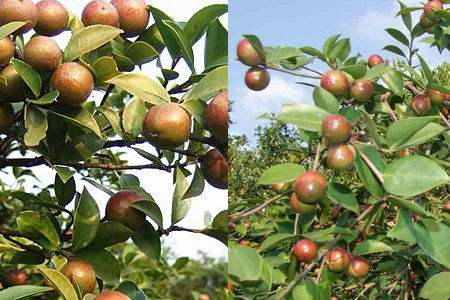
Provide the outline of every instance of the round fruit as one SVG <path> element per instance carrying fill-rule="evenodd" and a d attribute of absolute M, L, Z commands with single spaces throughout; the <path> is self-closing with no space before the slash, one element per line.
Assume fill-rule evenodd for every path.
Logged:
<path fill-rule="evenodd" d="M 1 39 L 0 40 L 0 66 L 4 66 L 8 64 L 14 56 L 15 48 L 14 44 L 10 38 L 9 37 L 5 37 Z"/>
<path fill-rule="evenodd" d="M 435 12 L 440 11 L 442 11 L 444 8 L 442 3 L 441 0 L 430 0 L 425 4 L 423 8 L 424 14 L 427 18 L 431 19 L 435 19 L 436 17 Z"/>
<path fill-rule="evenodd" d="M 80 289 L 83 295 L 90 293 L 95 290 L 96 284 L 96 275 L 94 270 L 90 263 L 87 262 L 87 261 L 75 259 L 70 261 L 65 265 L 61 268 L 61 272 L 67 277 L 74 286 L 79 286 Z"/>
<path fill-rule="evenodd" d="M 346 250 L 342 248 L 336 248 L 334 249 L 329 251 L 325 259 L 329 269 L 334 272 L 340 272 L 344 271 L 349 268 L 350 262 L 350 256 Z"/>
<path fill-rule="evenodd" d="M 431 110 L 431 102 L 428 96 L 424 95 L 418 95 L 413 98 L 413 99 L 411 103 L 411 108 L 417 116 L 424 116 L 429 114 Z"/>
<path fill-rule="evenodd" d="M 112 0 L 111 4 L 117 9 L 119 17 L 119 27 L 123 30 L 126 37 L 133 37 L 137 36 L 143 32 L 147 27 L 149 20 L 149 13 L 147 5 L 144 0 Z"/>
<path fill-rule="evenodd" d="M 11 22 L 19 21 L 28 23 L 14 33 L 18 34 L 22 34 L 27 32 L 32 29 L 35 25 L 38 17 L 38 12 L 35 4 L 30 0 L 0 0 L 0 27 Z"/>
<path fill-rule="evenodd" d="M 368 101 L 372 96 L 374 92 L 374 88 L 371 82 L 367 80 L 357 80 L 352 83 L 352 84 L 350 88 L 350 94 L 353 99 L 358 102 L 361 103 Z"/>
<path fill-rule="evenodd" d="M 94 298 L 94 300 L 130 300 L 130 298 L 126 295 L 120 292 L 116 291 L 105 291 L 103 292 Z"/>
<path fill-rule="evenodd" d="M 270 80 L 270 76 L 266 69 L 262 67 L 258 66 L 254 66 L 256 67 L 252 67 L 246 72 L 245 77 L 245 83 L 249 89 L 256 91 L 260 91 L 265 89 L 269 84 Z"/>
<path fill-rule="evenodd" d="M 104 0 L 93 0 L 86 5 L 82 13 L 82 22 L 85 26 L 96 25 L 96 24 L 107 25 L 115 27 L 119 27 L 119 15 L 117 9 L 110 3 Z"/>
<path fill-rule="evenodd" d="M 338 170 L 347 170 L 353 167 L 354 162 L 355 158 L 354 152 L 351 146 L 344 144 L 333 147 L 329 150 L 327 158 L 327 163 L 329 167 Z"/>
<path fill-rule="evenodd" d="M 6 78 L 6 86 L 3 81 L 0 81 L 0 98 L 5 101 L 12 102 L 18 102 L 23 101 L 26 97 L 24 90 L 24 83 L 22 78 L 16 70 L 12 64 L 9 64 L 0 71 L 0 77 Z"/>
<path fill-rule="evenodd" d="M 108 200 L 106 207 L 105 215 L 106 219 L 116 221 L 121 223 L 133 230 L 139 229 L 145 222 L 146 217 L 144 213 L 131 206 L 134 202 L 145 200 L 138 192 L 127 190 L 126 191 L 122 191 L 115 194 Z"/>
<path fill-rule="evenodd" d="M 321 77 L 320 83 L 321 87 L 329 92 L 335 96 L 340 96 L 344 95 L 347 91 L 349 87 L 349 82 L 347 77 L 344 72 L 337 70 L 331 70 L 327 72 Z"/>
<path fill-rule="evenodd" d="M 351 258 L 349 267 L 348 268 L 348 272 L 351 277 L 358 279 L 360 279 L 366 276 L 369 270 L 369 266 L 367 261 L 364 257 L 355 256 Z"/>
<path fill-rule="evenodd" d="M 36 36 L 29 41 L 25 46 L 23 52 L 24 61 L 29 64 L 35 69 L 40 72 L 51 72 L 55 70 L 61 63 L 62 59 L 62 52 L 56 42 L 52 38 L 43 36 Z"/>
<path fill-rule="evenodd" d="M 151 143 L 162 148 L 175 148 L 181 145 L 188 140 L 190 135 L 192 122 L 189 113 L 183 108 L 177 104 L 173 103 L 164 103 L 166 104 L 156 105 L 149 109 L 144 120 L 143 127 L 143 136 Z"/>
<path fill-rule="evenodd" d="M 240 242 L 239 242 L 241 246 L 249 246 L 250 245 L 250 241 L 246 240 L 240 240 Z"/>
<path fill-rule="evenodd" d="M 290 198 L 290 205 L 293 211 L 298 214 L 302 214 L 310 212 L 314 210 L 316 206 L 312 205 L 303 203 L 299 201 L 295 193 L 293 193 Z"/>
<path fill-rule="evenodd" d="M 450 213 L 450 201 L 447 201 L 444 205 L 444 211 Z"/>
<path fill-rule="evenodd" d="M 426 27 L 430 27 L 434 25 L 435 24 L 435 20 L 432 20 L 426 17 L 424 13 L 422 13 L 420 18 L 420 22 L 419 20 L 421 26 L 425 28 Z"/>
<path fill-rule="evenodd" d="M 220 189 L 227 189 L 228 183 L 228 162 L 218 149 L 213 148 L 206 153 L 201 159 L 201 167 L 203 171 L 203 174 L 207 182 L 214 187 Z"/>
<path fill-rule="evenodd" d="M 372 54 L 368 59 L 368 66 L 371 68 L 375 66 L 376 65 L 385 63 L 384 62 L 384 60 L 380 55 L 376 54 Z"/>
<path fill-rule="evenodd" d="M 0 102 L 0 132 L 9 130 L 12 127 L 16 121 L 16 119 L 12 105 L 8 103 L 2 102 Z"/>
<path fill-rule="evenodd" d="M 71 106 L 80 106 L 86 101 L 93 90 L 94 86 L 94 80 L 89 70 L 80 64 L 75 62 L 67 62 L 69 63 L 64 63 L 58 66 L 51 78 L 51 83 L 53 88 L 59 91 L 60 94 L 59 99 L 63 104 Z"/>
<path fill-rule="evenodd" d="M 331 115 L 324 118 L 324 119 L 321 125 L 321 130 L 322 134 L 327 141 L 333 144 L 337 144 L 345 142 L 349 140 L 351 136 L 351 125 L 349 121 L 343 116 L 339 115 Z"/>
<path fill-rule="evenodd" d="M 446 94 L 436 90 L 429 89 L 427 93 L 428 96 L 432 104 L 442 104 L 446 99 L 447 98 Z"/>
<path fill-rule="evenodd" d="M 283 193 L 289 190 L 290 186 L 290 184 L 288 183 L 279 183 L 275 184 L 272 184 L 271 187 L 272 190 L 278 193 Z"/>
<path fill-rule="evenodd" d="M 264 63 L 259 54 L 256 50 L 246 38 L 244 38 L 238 43 L 237 48 L 237 56 L 240 61 L 244 64 L 250 66 L 255 66 Z"/>
<path fill-rule="evenodd" d="M 28 277 L 26 273 L 20 270 L 10 270 L 6 276 L 6 282 L 11 286 L 24 285 L 27 283 Z"/>
<path fill-rule="evenodd" d="M 331 296 L 330 300 L 338 300 L 340 299 L 336 296 Z"/>
<path fill-rule="evenodd" d="M 209 295 L 205 294 L 201 294 L 198 299 L 199 300 L 210 300 L 210 299 Z"/>
<path fill-rule="evenodd" d="M 323 196 L 326 190 L 327 186 L 327 182 L 325 177 L 321 173 L 314 171 L 310 171 L 304 173 L 297 178 L 295 182 L 294 187 L 295 193 L 298 199 L 303 202 L 308 204 L 317 203 Z"/>
<path fill-rule="evenodd" d="M 235 287 L 233 283 L 229 282 L 227 284 L 227 289 L 231 291 L 233 291 Z"/>
<path fill-rule="evenodd" d="M 207 105 L 206 114 L 207 126 L 209 130 L 212 134 L 214 138 L 218 141 L 222 143 L 226 143 L 228 136 L 228 91 L 224 91 L 219 94 L 215 96 L 211 102 Z"/>
<path fill-rule="evenodd" d="M 302 240 L 297 241 L 293 248 L 293 253 L 297 260 L 297 261 L 306 263 L 310 262 L 316 258 L 318 250 L 317 244 L 314 242 L 310 240 L 306 239 L 302 239 Z"/>
<path fill-rule="evenodd" d="M 59 1 L 55 0 L 42 0 L 36 4 L 38 12 L 38 17 L 36 25 L 34 29 L 38 34 L 46 36 L 55 36 L 66 30 L 69 20 L 69 14 L 67 10 Z"/>

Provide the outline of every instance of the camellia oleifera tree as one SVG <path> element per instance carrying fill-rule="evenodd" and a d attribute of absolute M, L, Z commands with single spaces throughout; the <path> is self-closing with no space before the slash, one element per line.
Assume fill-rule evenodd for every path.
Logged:
<path fill-rule="evenodd" d="M 217 4 L 203 8 L 185 22 L 177 22 L 162 11 L 139 0 L 87 1 L 81 17 L 71 14 L 60 1 L 0 0 L 0 119 L 1 141 L 0 167 L 6 172 L 2 185 L 0 205 L 0 252 L 1 258 L 0 281 L 5 289 L 0 292 L 0 299 L 20 299 L 44 294 L 42 299 L 131 299 L 147 299 L 143 287 L 151 300 L 166 296 L 160 291 L 122 279 L 147 278 L 144 269 L 126 272 L 142 272 L 142 278 L 128 273 L 121 277 L 121 272 L 140 252 L 151 262 L 140 261 L 149 268 L 161 268 L 160 279 L 166 280 L 163 269 L 171 267 L 174 272 L 188 263 L 185 259 L 171 266 L 161 258 L 161 237 L 176 231 L 189 231 L 227 242 L 227 214 L 224 210 L 204 228 L 184 228 L 176 225 L 188 214 L 191 199 L 202 195 L 206 182 L 219 189 L 226 189 L 228 168 L 227 157 L 228 98 L 227 87 L 227 31 L 218 18 L 227 12 L 227 5 Z M 170 227 L 164 229 L 162 213 L 145 184 L 127 170 L 149 170 L 172 173 L 174 189 Z M 83 183 L 79 179 L 88 182 L 110 195 L 105 212 L 100 212 L 98 203 L 86 189 L 77 188 Z M 47 166 L 49 174 L 57 173 L 51 186 L 31 185 L 32 176 L 39 181 L 34 169 Z M 139 251 L 117 252 L 113 246 L 131 239 Z M 55 41 L 63 31 L 70 31 L 70 40 L 62 51 Z M 207 298 L 200 293 L 208 288 L 207 284 L 195 295 L 187 288 L 182 299 Z M 192 48 L 204 37 L 204 57 L 198 57 Z M 124 158 L 132 152 L 149 162 L 140 165 Z M 204 59 L 204 70 L 195 70 L 194 57 Z M 154 74 L 138 71 L 150 63 L 157 68 Z M 182 63 L 191 71 L 188 77 L 177 72 Z M 89 97 L 94 90 L 101 97 Z M 214 298 L 223 297 L 215 291 Z M 211 280 L 210 285 L 221 281 Z"/>
<path fill-rule="evenodd" d="M 253 161 L 258 168 L 265 163 L 257 159 L 270 159 L 273 164 L 264 170 L 258 180 L 260 187 L 249 193 L 249 187 L 240 187 L 234 176 L 240 176 L 248 182 L 254 174 L 232 169 L 230 183 L 232 187 L 230 205 L 229 293 L 239 299 L 449 299 L 450 253 L 447 249 L 450 235 L 449 169 L 450 143 L 448 64 L 432 71 L 415 46 L 419 37 L 442 50 L 448 46 L 448 23 L 450 19 L 441 1 L 430 1 L 419 5 L 423 15 L 419 24 L 413 24 L 412 16 L 418 8 L 408 8 L 401 1 L 399 14 L 405 26 L 403 31 L 393 28 L 385 29 L 394 42 L 382 49 L 399 55 L 389 63 L 376 53 L 366 59 L 358 55 L 352 56 L 350 39 L 335 35 L 325 41 L 321 50 L 311 47 L 264 47 L 256 36 L 246 35 L 237 46 L 237 58 L 250 68 L 245 75 L 245 83 L 251 90 L 260 91 L 270 84 L 270 71 L 283 72 L 301 79 L 298 83 L 311 87 L 313 104 L 293 103 L 284 105 L 278 114 L 264 114 L 260 118 L 281 122 L 298 131 L 298 147 L 292 142 L 293 134 L 288 135 L 285 150 L 280 147 L 279 131 L 277 136 L 267 134 L 248 161 Z M 242 162 L 247 152 L 244 139 L 232 139 L 230 163 Z M 271 148 L 285 157 L 273 157 L 266 150 Z M 434 32 L 433 36 L 425 36 L 426 32 Z M 273 141 L 273 145 L 266 143 L 266 139 Z"/>

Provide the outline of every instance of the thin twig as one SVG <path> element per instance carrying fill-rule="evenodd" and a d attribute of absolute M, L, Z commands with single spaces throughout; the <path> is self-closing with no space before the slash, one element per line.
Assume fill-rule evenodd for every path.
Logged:
<path fill-rule="evenodd" d="M 450 128 L 450 123 L 448 119 L 447 121 L 447 119 L 440 111 L 439 114 L 441 119 L 445 124 L 448 128 L 449 130 Z"/>
<path fill-rule="evenodd" d="M 319 166 L 320 158 L 320 154 L 322 150 L 322 146 L 320 142 L 319 142 L 317 146 L 316 151 L 315 157 L 312 170 L 315 171 L 316 171 Z"/>
<path fill-rule="evenodd" d="M 375 284 L 373 281 L 372 283 L 366 284 L 363 290 L 358 295 L 355 299 L 356 300 L 360 298 L 365 295 L 365 294 L 368 290 L 374 286 L 375 286 Z"/>
<path fill-rule="evenodd" d="M 352 144 L 358 153 L 364 161 L 374 174 L 381 183 L 384 183 L 384 178 L 383 174 L 379 171 L 369 158 L 359 149 L 359 147 L 356 142 L 352 141 L 350 143 Z"/>
<path fill-rule="evenodd" d="M 262 204 L 251 209 L 240 213 L 234 214 L 229 216 L 229 222 L 234 223 L 244 218 L 246 218 L 250 216 L 255 214 L 263 209 L 271 203 L 276 201 L 284 197 L 288 192 L 281 194 L 271 198 L 267 200 L 263 203 Z"/>
<path fill-rule="evenodd" d="M 278 68 L 276 67 L 266 66 L 266 68 L 272 70 L 291 75 L 304 78 L 313 79 L 321 79 L 321 77 L 320 76 L 316 76 L 312 75 L 298 73 L 291 71 L 283 69 Z"/>

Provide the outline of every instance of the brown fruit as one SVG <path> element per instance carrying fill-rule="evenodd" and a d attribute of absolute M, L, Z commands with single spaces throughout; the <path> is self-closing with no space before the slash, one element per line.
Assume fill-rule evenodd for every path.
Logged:
<path fill-rule="evenodd" d="M 21 28 L 14 33 L 19 34 L 26 33 L 34 27 L 37 21 L 38 13 L 36 6 L 31 0 L 0 0 L 0 27 L 11 22 L 19 21 L 28 23 Z"/>
<path fill-rule="evenodd" d="M 357 80 L 352 83 L 352 84 L 350 88 L 350 94 L 351 96 L 356 102 L 363 103 L 369 100 L 372 96 L 374 92 L 374 88 L 371 82 L 367 80 Z"/>
<path fill-rule="evenodd" d="M 447 201 L 444 205 L 444 206 L 443 210 L 448 213 L 450 213 L 450 201 Z"/>
<path fill-rule="evenodd" d="M 349 140 L 351 136 L 351 125 L 349 121 L 343 116 L 334 114 L 336 115 L 330 115 L 325 118 L 324 119 L 321 125 L 321 131 L 323 136 L 326 140 L 332 144 L 337 144 L 345 142 Z"/>
<path fill-rule="evenodd" d="M 244 64 L 250 66 L 255 66 L 264 63 L 260 56 L 256 50 L 246 38 L 244 38 L 238 43 L 237 48 L 237 56 L 240 61 Z"/>
<path fill-rule="evenodd" d="M 214 97 L 212 101 L 208 105 L 206 110 L 206 114 L 207 126 L 209 130 L 215 139 L 221 143 L 226 143 L 228 138 L 228 91 L 223 91 Z"/>
<path fill-rule="evenodd" d="M 82 13 L 82 22 L 85 26 L 96 25 L 96 24 L 107 25 L 115 27 L 119 27 L 119 15 L 117 9 L 110 3 L 104 0 L 93 0 L 86 5 Z"/>
<path fill-rule="evenodd" d="M 228 183 L 228 162 L 218 149 L 214 148 L 206 153 L 201 159 L 201 167 L 206 181 L 211 185 L 216 188 L 221 189 L 227 189 Z"/>
<path fill-rule="evenodd" d="M 347 170 L 353 167 L 355 159 L 355 155 L 353 150 L 350 145 L 342 144 L 334 147 L 329 150 L 327 158 L 327 163 L 329 167 L 338 170 Z"/>
<path fill-rule="evenodd" d="M 266 69 L 262 67 L 258 66 L 254 66 L 256 67 L 252 67 L 246 72 L 245 77 L 245 83 L 249 89 L 256 91 L 260 91 L 263 90 L 269 85 L 270 81 L 270 76 Z"/>
<path fill-rule="evenodd" d="M 369 55 L 368 62 L 368 66 L 371 68 L 375 66 L 375 65 L 382 64 L 384 63 L 384 59 L 379 55 L 378 54 L 374 54 L 370 56 Z"/>
<path fill-rule="evenodd" d="M 297 241 L 297 242 L 294 246 L 292 251 L 297 260 L 297 261 L 306 263 L 310 262 L 316 258 L 318 250 L 317 244 L 314 242 L 310 240 L 306 239 L 304 239 Z"/>
<path fill-rule="evenodd" d="M 167 103 L 159 105 L 153 106 L 147 113 L 143 123 L 143 135 L 149 142 L 158 147 L 165 148 L 175 148 L 181 145 L 189 139 L 192 123 L 189 113 L 183 108 L 177 104 L 173 103 Z"/>
<path fill-rule="evenodd" d="M 327 186 L 327 182 L 325 177 L 321 173 L 314 171 L 310 171 L 304 173 L 297 178 L 295 182 L 294 187 L 295 193 L 297 197 L 301 202 L 309 204 L 317 203 L 321 199 L 325 193 Z"/>
<path fill-rule="evenodd" d="M 24 61 L 32 66 L 36 70 L 40 72 L 51 72 L 55 70 L 61 63 L 62 59 L 62 52 L 56 42 L 52 38 L 44 36 L 37 36 L 33 38 L 25 45 L 23 53 Z"/>
<path fill-rule="evenodd" d="M 278 193 L 283 193 L 289 190 L 290 186 L 290 184 L 288 183 L 274 183 L 276 184 L 272 184 L 271 187 L 272 190 Z"/>
<path fill-rule="evenodd" d="M 0 132 L 6 131 L 10 129 L 13 126 L 16 121 L 16 119 L 12 105 L 8 103 L 2 102 L 0 102 Z"/>
<path fill-rule="evenodd" d="M 66 30 L 69 20 L 69 14 L 67 10 L 59 1 L 55 0 L 42 0 L 36 4 L 38 12 L 38 16 L 36 25 L 34 29 L 38 34 L 46 36 L 55 36 Z"/>
<path fill-rule="evenodd" d="M 112 0 L 111 3 L 117 10 L 119 15 L 119 27 L 123 30 L 126 37 L 133 37 L 137 36 L 144 31 L 147 27 L 149 20 L 149 13 L 148 8 L 144 0 Z"/>
<path fill-rule="evenodd" d="M 429 89 L 427 92 L 427 94 L 432 104 L 441 104 L 445 101 L 447 97 L 446 94 L 436 90 Z"/>
<path fill-rule="evenodd" d="M 145 222 L 146 217 L 144 213 L 131 206 L 134 203 L 145 199 L 138 193 L 134 191 L 126 190 L 127 191 L 122 191 L 115 194 L 109 199 L 106 206 L 105 215 L 106 219 L 116 221 L 121 223 L 133 230 L 139 229 Z"/>
<path fill-rule="evenodd" d="M 94 86 L 94 80 L 89 70 L 80 64 L 75 62 L 67 62 L 69 63 L 64 63 L 58 66 L 51 78 L 51 83 L 53 88 L 59 91 L 60 94 L 59 99 L 63 104 L 70 106 L 80 106 L 86 101 L 93 90 Z"/>
<path fill-rule="evenodd" d="M 18 102 L 23 101 L 26 97 L 24 89 L 24 82 L 22 78 L 16 70 L 12 64 L 9 64 L 0 71 L 0 77 L 6 78 L 6 86 L 3 81 L 0 81 L 0 98 L 5 101 L 12 102 Z"/>
<path fill-rule="evenodd" d="M 120 292 L 116 291 L 105 291 L 95 297 L 94 300 L 131 300 L 128 296 Z"/>
<path fill-rule="evenodd" d="M 290 205 L 294 212 L 298 214 L 302 214 L 310 212 L 314 210 L 316 206 L 312 205 L 303 203 L 299 201 L 295 193 L 293 193 L 290 198 Z"/>
<path fill-rule="evenodd" d="M 417 95 L 416 97 L 415 95 L 411 103 L 411 108 L 416 115 L 420 116 L 424 116 L 429 114 L 431 110 L 431 102 L 428 96 L 424 95 Z"/>
<path fill-rule="evenodd" d="M 347 77 L 344 72 L 337 70 L 329 70 L 329 71 L 322 75 L 320 82 L 321 87 L 329 92 L 335 96 L 341 96 L 345 94 L 348 90 L 349 86 L 349 82 Z"/>
<path fill-rule="evenodd" d="M 14 56 L 15 48 L 13 41 L 8 37 L 3 37 L 5 38 L 0 39 L 0 67 L 8 64 Z"/>
<path fill-rule="evenodd" d="M 12 270 L 8 272 L 6 276 L 6 282 L 11 286 L 25 285 L 27 282 L 28 278 L 27 274 L 23 271 L 19 270 Z"/>
<path fill-rule="evenodd" d="M 444 8 L 442 3 L 441 0 L 431 0 L 426 3 L 425 4 L 423 8 L 424 14 L 427 18 L 432 19 L 436 19 L 437 17 L 435 14 L 435 12 L 440 11 L 444 10 L 442 9 Z"/>
<path fill-rule="evenodd" d="M 346 250 L 342 248 L 336 248 L 334 249 L 329 251 L 325 258 L 327 264 L 329 269 L 334 272 L 341 272 L 345 270 L 349 267 L 350 263 L 350 256 Z"/>
<path fill-rule="evenodd" d="M 83 295 L 90 293 L 95 290 L 96 284 L 96 275 L 94 270 L 90 263 L 86 261 L 82 260 L 75 259 L 70 261 L 65 265 L 61 268 L 61 272 L 66 276 L 75 287 L 78 286 Z"/>
<path fill-rule="evenodd" d="M 360 279 L 366 276 L 369 270 L 369 265 L 366 259 L 362 257 L 356 256 L 355 256 L 351 258 L 349 267 L 348 268 L 348 272 L 351 277 L 358 279 Z"/>

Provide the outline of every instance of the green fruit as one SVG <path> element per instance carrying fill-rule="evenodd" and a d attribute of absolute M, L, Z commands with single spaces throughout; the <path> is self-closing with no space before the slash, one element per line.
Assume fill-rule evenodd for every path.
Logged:
<path fill-rule="evenodd" d="M 258 66 L 254 66 L 256 67 L 252 67 L 246 72 L 245 77 L 245 83 L 249 89 L 256 91 L 260 91 L 265 89 L 269 84 L 270 80 L 270 76 L 266 69 L 262 67 Z"/>
<path fill-rule="evenodd" d="M 27 283 L 28 277 L 26 273 L 20 270 L 12 270 L 8 272 L 6 276 L 6 282 L 11 286 L 25 285 Z"/>
<path fill-rule="evenodd" d="M 344 249 L 340 248 L 336 248 L 329 251 L 325 258 L 326 263 L 329 269 L 334 272 L 341 272 L 347 270 L 350 264 L 350 256 L 348 252 Z"/>
<path fill-rule="evenodd" d="M 131 300 L 128 296 L 120 292 L 116 291 L 105 291 L 103 292 L 94 298 L 94 300 Z"/>
<path fill-rule="evenodd" d="M 290 205 L 293 211 L 298 214 L 304 214 L 310 212 L 311 212 L 315 209 L 315 205 L 306 204 L 299 201 L 295 193 L 293 193 L 290 198 Z"/>
<path fill-rule="evenodd" d="M 306 239 L 304 239 L 297 241 L 297 242 L 294 246 L 292 251 L 294 256 L 296 257 L 297 261 L 301 262 L 308 263 L 315 259 L 317 256 L 318 248 L 316 243 L 310 240 Z"/>
<path fill-rule="evenodd" d="M 337 97 L 340 96 L 344 95 L 348 90 L 349 86 L 349 82 L 347 77 L 344 72 L 337 70 L 331 70 L 322 75 L 320 83 L 321 87 Z"/>
<path fill-rule="evenodd" d="M 369 100 L 372 96 L 374 92 L 374 88 L 371 82 L 367 80 L 357 80 L 352 83 L 352 84 L 350 88 L 350 95 L 356 102 L 363 103 Z"/>
<path fill-rule="evenodd" d="M 90 293 L 95 290 L 96 284 L 96 275 L 94 270 L 92 266 L 89 262 L 82 260 L 76 259 L 70 261 L 65 265 L 61 268 L 61 272 L 66 276 L 75 287 L 79 287 L 83 295 Z"/>
<path fill-rule="evenodd" d="M 376 65 L 380 64 L 384 64 L 384 60 L 381 56 L 377 54 L 372 54 L 368 59 L 368 65 L 370 69 Z"/>
<path fill-rule="evenodd" d="M 59 1 L 55 0 L 42 0 L 36 4 L 38 12 L 38 16 L 36 25 L 34 29 L 38 34 L 46 36 L 55 36 L 66 30 L 69 20 L 69 14 L 67 10 Z"/>
<path fill-rule="evenodd" d="M 15 48 L 14 44 L 10 38 L 9 37 L 5 37 L 1 39 L 0 40 L 0 66 L 4 66 L 8 64 L 14 56 Z"/>
<path fill-rule="evenodd" d="M 143 123 L 143 135 L 149 142 L 158 147 L 163 148 L 176 148 L 186 142 L 189 138 L 191 131 L 192 122 L 189 113 L 183 108 L 177 104 L 173 103 L 164 104 L 153 106 L 147 113 Z"/>
<path fill-rule="evenodd" d="M 32 66 L 36 70 L 40 72 L 51 72 L 55 70 L 61 63 L 63 57 L 62 52 L 57 44 L 54 40 L 49 37 L 42 36 L 38 36 L 31 39 L 25 46 L 23 51 L 23 55 L 24 61 Z"/>
<path fill-rule="evenodd" d="M 143 201 L 144 199 L 140 194 L 134 191 L 122 191 L 113 195 L 108 201 L 106 207 L 105 215 L 107 220 L 113 220 L 121 223 L 133 230 L 138 230 L 145 222 L 146 217 L 144 213 L 135 208 L 130 205 L 138 201 Z"/>
<path fill-rule="evenodd" d="M 104 0 L 93 0 L 86 5 L 82 13 L 82 23 L 86 26 L 94 25 L 98 24 L 111 26 L 115 27 L 119 27 L 119 15 L 117 9 L 110 3 Z"/>
<path fill-rule="evenodd" d="M 424 95 L 418 95 L 413 98 L 413 99 L 411 103 L 411 108 L 417 116 L 424 116 L 429 114 L 431 110 L 431 102 L 428 96 Z"/>
<path fill-rule="evenodd" d="M 329 115 L 322 121 L 321 130 L 322 134 L 327 141 L 333 144 L 337 144 L 345 142 L 349 140 L 351 136 L 351 125 L 349 121 L 343 116 L 339 115 Z"/>
<path fill-rule="evenodd" d="M 358 279 L 360 279 L 366 276 L 369 270 L 369 265 L 366 259 L 362 257 L 356 256 L 355 256 L 351 258 L 349 267 L 348 268 L 348 272 L 351 277 Z"/>
<path fill-rule="evenodd" d="M 94 86 L 94 80 L 89 70 L 80 64 L 75 62 L 67 62 L 69 63 L 64 63 L 58 66 L 51 78 L 51 82 L 53 89 L 58 90 L 60 94 L 58 99 L 64 104 L 70 106 L 80 106 L 86 101 L 93 90 Z"/>
<path fill-rule="evenodd" d="M 327 163 L 329 167 L 338 170 L 347 170 L 353 167 L 355 159 L 355 155 L 353 150 L 350 145 L 342 144 L 334 147 L 329 150 L 327 158 Z"/>
<path fill-rule="evenodd" d="M 8 103 L 2 102 L 0 102 L 0 132 L 3 132 L 8 130 L 16 123 L 16 119 L 12 105 Z"/>
<path fill-rule="evenodd" d="M 310 171 L 304 173 L 297 178 L 294 185 L 294 189 L 296 196 L 301 202 L 309 204 L 317 203 L 324 195 L 327 187 L 327 182 L 325 177 L 321 173 L 314 171 Z"/>
<path fill-rule="evenodd" d="M 427 94 L 432 104 L 441 104 L 447 99 L 447 95 L 446 94 L 436 90 L 429 89 L 427 92 Z"/>
<path fill-rule="evenodd" d="M 224 91 L 219 94 L 213 98 L 213 99 L 208 105 L 206 111 L 206 115 L 207 127 L 212 134 L 213 137 L 218 141 L 222 143 L 226 143 L 228 138 L 228 91 Z"/>
<path fill-rule="evenodd" d="M 13 22 L 19 21 L 28 23 L 14 33 L 16 34 L 22 34 L 27 32 L 31 30 L 35 26 L 38 16 L 38 12 L 35 4 L 30 0 L 0 0 L 0 26 Z"/>
<path fill-rule="evenodd" d="M 206 153 L 200 160 L 203 173 L 205 180 L 212 186 L 219 189 L 227 189 L 228 185 L 228 162 L 218 149 L 213 148 Z"/>
<path fill-rule="evenodd" d="M 250 66 L 256 66 L 264 63 L 259 54 L 256 50 L 246 38 L 244 38 L 238 43 L 237 48 L 237 56 L 240 61 L 244 64 Z"/>
<path fill-rule="evenodd" d="M 12 102 L 19 102 L 25 100 L 26 96 L 24 90 L 24 82 L 22 78 L 16 70 L 12 64 L 9 64 L 0 71 L 0 77 L 4 77 L 6 80 L 6 84 L 0 80 L 0 98 L 5 101 Z"/>
<path fill-rule="evenodd" d="M 147 5 L 144 0 L 112 0 L 111 3 L 117 10 L 119 15 L 119 27 L 123 30 L 126 37 L 133 37 L 137 36 L 143 32 L 147 27 L 149 20 L 149 11 Z"/>

